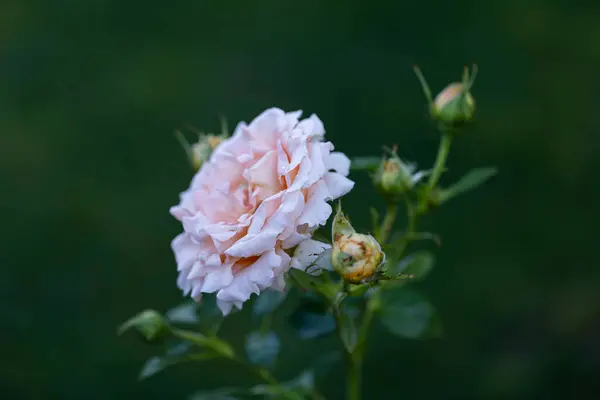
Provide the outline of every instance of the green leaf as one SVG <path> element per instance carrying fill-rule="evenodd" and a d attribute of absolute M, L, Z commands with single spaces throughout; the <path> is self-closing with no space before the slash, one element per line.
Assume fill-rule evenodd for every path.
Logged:
<path fill-rule="evenodd" d="M 351 170 L 376 170 L 380 166 L 381 162 L 381 157 L 354 157 L 351 161 Z"/>
<path fill-rule="evenodd" d="M 216 353 L 226 358 L 232 358 L 236 355 L 230 344 L 219 338 L 214 336 L 206 336 L 200 333 L 179 329 L 173 329 L 172 332 L 179 338 L 190 342 L 200 347 L 204 347 L 212 350 Z"/>
<path fill-rule="evenodd" d="M 435 258 L 432 253 L 425 251 L 421 251 L 410 255 L 401 260 L 394 269 L 394 271 L 389 271 L 397 274 L 401 273 L 407 275 L 411 275 L 413 281 L 422 281 L 430 272 L 432 270 L 435 263 Z"/>
<path fill-rule="evenodd" d="M 290 269 L 288 273 L 289 275 L 299 287 L 305 290 L 310 291 L 317 290 L 323 283 L 322 279 L 319 277 L 311 275 L 303 271 L 296 269 Z"/>
<path fill-rule="evenodd" d="M 160 337 L 170 330 L 166 321 L 156 310 L 145 310 L 130 319 L 121 325 L 118 329 L 118 333 L 119 335 L 132 328 L 136 329 L 146 340 L 151 341 Z"/>
<path fill-rule="evenodd" d="M 283 386 L 298 393 L 308 394 L 311 393 L 314 388 L 315 382 L 314 375 L 312 371 L 306 370 L 299 375 L 295 378 L 289 381 L 283 383 Z"/>
<path fill-rule="evenodd" d="M 353 353 L 356 347 L 358 339 L 358 334 L 357 329 L 354 318 L 349 313 L 342 310 L 340 313 L 341 323 L 340 330 L 340 334 L 342 342 L 348 353 Z"/>
<path fill-rule="evenodd" d="M 248 392 L 246 389 L 234 388 L 221 388 L 216 390 L 208 391 L 198 391 L 188 398 L 188 400 L 237 400 L 240 398 L 233 395 L 237 394 L 245 394 Z"/>
<path fill-rule="evenodd" d="M 263 398 L 275 398 L 279 397 L 284 398 L 281 393 L 286 391 L 282 387 L 278 385 L 268 384 L 260 384 L 254 386 L 250 389 L 250 393 L 254 396 L 263 396 Z"/>
<path fill-rule="evenodd" d="M 333 369 L 335 365 L 341 362 L 343 358 L 340 350 L 334 350 L 319 356 L 313 365 L 313 370 L 316 377 L 322 379 L 326 378 Z"/>
<path fill-rule="evenodd" d="M 477 168 L 470 171 L 457 182 L 451 186 L 440 191 L 438 200 L 441 204 L 458 195 L 474 189 L 482 184 L 498 173 L 498 169 L 491 167 L 485 168 Z"/>
<path fill-rule="evenodd" d="M 261 293 L 255 300 L 253 306 L 253 312 L 255 316 L 259 317 L 270 313 L 274 311 L 278 306 L 282 304 L 287 296 L 287 291 L 285 292 L 273 290 L 269 290 Z"/>
<path fill-rule="evenodd" d="M 420 338 L 437 337 L 441 335 L 441 324 L 435 310 L 431 304 L 417 292 L 401 287 L 397 287 L 382 291 L 381 296 L 381 304 L 379 309 L 379 313 L 381 321 L 391 332 L 399 336 L 407 338 Z"/>
<path fill-rule="evenodd" d="M 312 239 L 318 241 L 325 243 L 331 244 L 331 236 L 329 227 L 321 226 L 312 234 Z"/>
<path fill-rule="evenodd" d="M 190 400 L 237 400 L 241 398 L 237 397 L 236 397 L 230 394 L 217 393 L 203 392 L 202 392 L 194 394 L 191 398 L 190 396 Z"/>
<path fill-rule="evenodd" d="M 291 315 L 290 320 L 291 324 L 297 331 L 301 339 L 307 340 L 327 335 L 335 331 L 336 327 L 335 319 L 333 315 L 325 309 L 321 303 L 310 301 L 308 301 L 303 304 Z"/>
<path fill-rule="evenodd" d="M 304 396 L 310 395 L 314 389 L 314 376 L 312 372 L 308 370 L 302 372 L 299 376 L 289 381 L 280 383 L 282 385 L 265 384 L 257 385 L 251 388 L 251 394 L 257 396 L 262 396 L 265 398 L 285 398 L 281 395 L 284 393 L 293 393 Z"/>
<path fill-rule="evenodd" d="M 165 315 L 167 320 L 172 323 L 191 324 L 195 324 L 199 322 L 199 319 L 197 313 L 197 304 L 193 301 L 187 301 L 169 310 Z"/>
<path fill-rule="evenodd" d="M 217 357 L 217 355 L 212 353 L 194 353 L 190 354 L 176 356 L 154 357 L 148 360 L 143 367 L 139 375 L 139 379 L 142 380 L 150 377 L 160 372 L 169 367 L 180 363 L 194 361 L 203 361 L 213 359 Z"/>
<path fill-rule="evenodd" d="M 268 332 L 253 332 L 248 335 L 245 346 L 246 351 L 249 361 L 253 364 L 269 368 L 273 365 L 278 355 L 280 344 L 279 338 L 275 332 L 270 331 Z"/>
<path fill-rule="evenodd" d="M 224 318 L 222 313 L 217 305 L 216 295 L 204 294 L 201 299 L 197 307 L 197 312 L 199 320 L 199 325 L 202 331 L 207 331 L 214 335 L 216 335 Z"/>
<path fill-rule="evenodd" d="M 151 357 L 145 364 L 140 372 L 139 377 L 140 380 L 147 378 L 163 370 L 172 364 L 165 361 L 165 359 L 158 357 Z"/>

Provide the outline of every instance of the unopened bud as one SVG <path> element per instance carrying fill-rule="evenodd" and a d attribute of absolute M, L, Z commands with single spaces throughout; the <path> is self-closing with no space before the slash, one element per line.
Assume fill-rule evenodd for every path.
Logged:
<path fill-rule="evenodd" d="M 372 235 L 360 234 L 356 233 L 348 235 L 341 235 L 333 245 L 332 258 L 332 263 L 337 272 L 340 273 L 347 282 L 358 284 L 374 275 L 383 260 L 383 253 L 379 244 Z"/>
<path fill-rule="evenodd" d="M 465 67 L 461 82 L 455 82 L 449 85 L 432 100 L 431 91 L 424 77 L 418 67 L 415 67 L 415 72 L 421 84 L 424 93 L 428 101 L 432 118 L 439 122 L 441 126 L 444 130 L 451 130 L 469 121 L 473 118 L 475 110 L 475 101 L 470 91 L 474 83 L 477 72 L 477 68 L 474 64 L 471 70 Z"/>
<path fill-rule="evenodd" d="M 438 94 L 433 103 L 432 110 L 432 114 L 434 118 L 445 124 L 453 126 L 460 125 L 471 120 L 475 111 L 475 102 L 467 87 L 462 83 L 452 83 L 446 87 L 443 91 Z"/>
<path fill-rule="evenodd" d="M 224 136 L 220 135 L 206 135 L 200 137 L 199 141 L 191 145 L 191 162 L 194 168 L 198 170 L 200 169 L 203 163 L 209 160 L 212 153 L 215 149 L 225 138 Z"/>
<path fill-rule="evenodd" d="M 147 341 L 155 340 L 161 336 L 169 329 L 166 320 L 157 312 L 153 310 L 145 310 L 127 321 L 120 326 L 118 332 L 120 334 L 134 327 Z"/>
<path fill-rule="evenodd" d="M 358 284 L 370 278 L 375 274 L 385 258 L 384 254 L 378 242 L 370 235 L 356 233 L 349 221 L 345 216 L 339 206 L 333 222 L 332 235 L 333 242 L 332 257 L 332 264 L 335 270 L 349 283 Z"/>
<path fill-rule="evenodd" d="M 401 159 L 394 155 L 393 157 L 383 161 L 375 177 L 375 184 L 382 194 L 392 200 L 396 200 L 402 195 L 413 188 L 415 182 L 413 178 L 414 166 L 409 164 L 404 163 Z"/>

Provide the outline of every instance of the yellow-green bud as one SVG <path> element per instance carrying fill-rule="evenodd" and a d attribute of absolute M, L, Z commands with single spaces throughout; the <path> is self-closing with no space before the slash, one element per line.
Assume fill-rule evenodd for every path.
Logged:
<path fill-rule="evenodd" d="M 225 139 L 224 135 L 205 135 L 201 136 L 198 142 L 191 145 L 191 160 L 192 164 L 195 169 L 199 170 L 204 162 L 208 161 L 212 153 L 217 146 Z"/>
<path fill-rule="evenodd" d="M 370 235 L 354 233 L 347 235 L 339 235 L 333 245 L 332 254 L 332 263 L 335 269 L 347 282 L 356 284 L 360 283 L 374 275 L 383 260 L 383 253 L 378 242 Z"/>
<path fill-rule="evenodd" d="M 331 257 L 334 269 L 349 283 L 358 284 L 373 276 L 386 258 L 378 242 L 371 235 L 356 233 L 349 220 L 343 213 L 340 205 L 334 218 L 332 230 L 332 239 L 333 245 Z"/>
<path fill-rule="evenodd" d="M 399 158 L 396 155 L 391 158 L 383 161 L 375 177 L 375 184 L 384 196 L 391 198 L 391 200 L 396 200 L 403 194 L 413 188 L 415 182 L 413 178 L 414 166 L 405 163 Z"/>
<path fill-rule="evenodd" d="M 163 316 L 154 310 L 144 310 L 121 325 L 118 331 L 121 334 L 129 329 L 134 328 L 149 341 L 157 339 L 165 333 L 168 329 L 167 323 Z"/>
<path fill-rule="evenodd" d="M 446 87 L 443 91 L 438 94 L 433 103 L 432 108 L 432 114 L 434 118 L 445 124 L 452 126 L 460 125 L 471 120 L 475 111 L 475 102 L 470 92 L 465 90 L 466 86 L 462 83 L 452 83 Z"/>

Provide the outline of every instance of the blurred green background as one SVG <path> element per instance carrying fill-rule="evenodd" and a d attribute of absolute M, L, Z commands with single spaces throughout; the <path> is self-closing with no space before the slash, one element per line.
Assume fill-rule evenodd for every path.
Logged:
<path fill-rule="evenodd" d="M 410 66 L 417 62 L 435 90 L 460 77 L 463 65 L 477 61 L 481 73 L 473 91 L 478 103 L 477 120 L 455 144 L 443 182 L 450 183 L 472 167 L 497 165 L 501 173 L 482 188 L 439 209 L 424 224 L 444 238 L 434 273 L 420 287 L 438 307 L 445 326 L 445 338 L 432 341 L 398 340 L 376 325 L 365 366 L 367 399 L 414 398 L 590 398 L 600 386 L 600 271 L 594 249 L 599 218 L 598 152 L 600 148 L 600 5 L 597 1 L 503 0 L 418 1 L 248 0 L 150 2 L 114 0 L 3 0 L 0 4 L 0 155 L 2 227 L 0 285 L 0 394 L 6 399 L 182 399 L 197 389 L 253 382 L 241 369 L 220 363 L 179 366 L 139 384 L 136 374 L 144 361 L 161 350 L 138 342 L 133 335 L 116 337 L 116 325 L 146 307 L 166 310 L 182 301 L 169 242 L 181 228 L 167 212 L 190 181 L 191 171 L 172 132 L 189 124 L 207 130 L 219 130 L 219 113 L 233 122 L 248 120 L 270 106 L 319 114 L 336 148 L 352 156 L 380 154 L 382 145 L 398 144 L 400 155 L 428 167 L 434 160 L 438 138 L 427 119 L 424 100 Z M 282 361 L 276 375 L 288 379 L 331 342 L 300 343 L 284 331 Z M 368 178 L 358 173 L 357 187 L 344 202 L 355 223 L 366 228 L 369 219 L 363 202 L 373 194 Z M 247 311 L 228 322 L 226 336 L 239 344 L 251 326 Z M 323 391 L 331 398 L 342 398 L 344 373 L 341 366 L 332 373 Z"/>

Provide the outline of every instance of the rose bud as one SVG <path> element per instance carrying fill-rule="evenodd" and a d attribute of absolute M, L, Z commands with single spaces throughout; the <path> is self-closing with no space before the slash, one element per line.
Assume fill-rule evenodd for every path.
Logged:
<path fill-rule="evenodd" d="M 199 141 L 191 145 L 191 162 L 193 166 L 196 170 L 200 169 L 203 163 L 209 160 L 212 153 L 220 143 L 224 141 L 226 137 L 222 135 L 214 135 L 210 134 L 208 135 L 204 135 L 200 137 Z"/>
<path fill-rule="evenodd" d="M 443 91 L 438 94 L 433 103 L 432 112 L 433 117 L 445 124 L 452 125 L 460 125 L 471 120 L 475 111 L 475 102 L 471 94 L 463 83 L 452 83 L 446 87 Z"/>
<path fill-rule="evenodd" d="M 333 241 L 332 258 L 332 264 L 336 272 L 340 274 L 345 281 L 354 284 L 359 284 L 370 278 L 377 272 L 378 268 L 385 260 L 385 256 L 378 242 L 371 235 L 356 233 L 349 221 L 344 215 L 339 205 L 338 210 L 333 222 L 332 237 Z"/>

